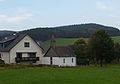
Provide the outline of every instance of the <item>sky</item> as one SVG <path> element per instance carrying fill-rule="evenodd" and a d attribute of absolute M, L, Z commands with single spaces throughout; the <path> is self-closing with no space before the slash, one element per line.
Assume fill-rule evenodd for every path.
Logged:
<path fill-rule="evenodd" d="M 0 30 L 8 30 L 19 31 L 33 28 L 40 27 L 52 27 L 59 26 L 76 24 L 93 23 L 101 24 L 103 25 L 116 27 L 120 29 L 120 0 L 0 0 Z"/>

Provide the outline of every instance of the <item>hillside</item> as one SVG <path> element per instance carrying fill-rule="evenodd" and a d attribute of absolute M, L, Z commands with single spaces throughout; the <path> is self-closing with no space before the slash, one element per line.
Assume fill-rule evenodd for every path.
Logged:
<path fill-rule="evenodd" d="M 22 31 L 19 33 L 26 33 L 30 35 L 32 37 L 37 40 L 45 41 L 51 39 L 51 36 L 54 34 L 55 37 L 58 38 L 76 38 L 85 37 L 89 37 L 97 30 L 104 30 L 111 36 L 120 36 L 120 32 L 119 29 L 112 27 L 105 26 L 97 24 L 82 24 L 78 25 L 74 25 L 64 26 L 56 27 L 50 28 L 52 27 L 48 28 L 38 28 Z"/>
<path fill-rule="evenodd" d="M 43 41 L 50 40 L 52 35 L 54 35 L 56 39 L 57 38 L 74 38 L 87 37 L 87 38 L 91 36 L 95 31 L 100 30 L 104 30 L 111 36 L 120 36 L 120 32 L 119 29 L 112 27 L 110 27 L 102 25 L 90 23 L 91 24 L 81 24 L 75 25 L 61 26 L 57 27 L 41 28 L 36 28 L 27 30 L 19 31 L 18 34 L 27 34 L 34 38 L 35 40 L 39 41 Z M 12 34 L 16 32 L 13 31 L 0 31 L 0 39 L 4 37 L 12 35 Z"/>
<path fill-rule="evenodd" d="M 88 38 L 57 38 L 56 41 L 56 45 L 59 46 L 64 46 L 73 45 L 74 42 L 79 39 L 85 39 L 83 40 L 88 41 Z M 48 40 L 44 42 L 42 46 L 45 50 L 46 49 L 50 46 L 50 40 Z M 120 43 L 120 36 L 113 36 L 115 37 L 110 37 L 112 38 L 114 42 L 116 42 Z"/>

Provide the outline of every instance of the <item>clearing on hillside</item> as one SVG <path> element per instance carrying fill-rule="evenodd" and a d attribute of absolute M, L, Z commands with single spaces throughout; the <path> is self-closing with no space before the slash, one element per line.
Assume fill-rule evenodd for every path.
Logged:
<path fill-rule="evenodd" d="M 72 45 L 75 41 L 79 39 L 79 38 L 57 38 L 56 41 L 56 45 L 59 46 L 65 46 Z M 45 49 L 49 47 L 50 45 L 50 40 L 46 41 L 43 43 L 43 48 L 45 48 Z M 111 38 L 115 41 L 113 42 L 117 42 L 120 43 L 120 36 L 116 36 L 114 37 Z M 83 40 L 88 41 L 88 38 L 81 38 L 80 39 L 85 39 Z"/>

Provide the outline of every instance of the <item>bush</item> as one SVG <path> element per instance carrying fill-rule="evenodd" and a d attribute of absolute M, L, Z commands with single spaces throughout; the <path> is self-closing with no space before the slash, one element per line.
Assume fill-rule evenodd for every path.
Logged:
<path fill-rule="evenodd" d="M 82 59 L 84 58 L 80 59 L 79 60 L 77 63 L 79 65 L 89 65 L 89 60 L 87 59 Z"/>

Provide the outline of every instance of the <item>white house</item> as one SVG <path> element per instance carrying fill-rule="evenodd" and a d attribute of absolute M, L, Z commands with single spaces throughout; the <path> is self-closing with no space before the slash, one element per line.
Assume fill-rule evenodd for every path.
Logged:
<path fill-rule="evenodd" d="M 55 47 L 50 47 L 44 56 L 44 60 L 45 58 L 44 63 L 47 64 L 53 65 L 64 66 L 76 66 L 76 56 L 71 48 L 66 46 L 53 46 Z"/>
<path fill-rule="evenodd" d="M 43 54 L 43 50 L 30 36 L 26 35 L 19 35 L 13 38 L 8 39 L 10 38 L 8 38 L 0 43 L 1 48 L 0 51 L 1 59 L 5 61 L 4 62 L 7 64 L 16 63 L 31 63 L 42 64 Z"/>
<path fill-rule="evenodd" d="M 0 42 L 0 55 L 1 59 L 6 63 L 4 64 L 14 64 L 18 63 L 18 64 L 20 63 L 27 64 L 25 63 L 30 64 L 47 64 L 51 65 L 68 66 L 76 66 L 76 58 L 73 52 L 70 48 L 66 47 L 54 47 L 56 48 L 51 47 L 48 49 L 46 53 L 44 53 L 44 49 L 35 41 L 29 36 L 27 35 L 19 35 L 17 36 L 16 36 L 12 38 L 7 38 L 4 40 Z"/>

